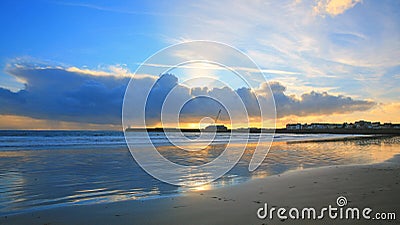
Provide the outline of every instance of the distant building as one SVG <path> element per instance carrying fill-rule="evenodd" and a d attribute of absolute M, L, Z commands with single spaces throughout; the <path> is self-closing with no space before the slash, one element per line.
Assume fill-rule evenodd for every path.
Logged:
<path fill-rule="evenodd" d="M 372 122 L 372 128 L 375 129 L 381 129 L 381 125 L 380 122 Z"/>
<path fill-rule="evenodd" d="M 392 126 L 392 124 L 390 123 L 384 123 L 382 126 L 382 128 L 391 128 Z"/>
<path fill-rule="evenodd" d="M 228 132 L 228 128 L 224 125 L 211 125 L 207 126 L 204 130 L 204 131 L 209 132 Z"/>
<path fill-rule="evenodd" d="M 385 123 L 381 124 L 380 122 L 373 122 L 361 120 L 353 123 L 348 123 L 346 122 L 342 124 L 330 123 L 316 123 L 306 124 L 308 123 L 303 124 L 299 123 L 293 124 L 287 124 L 286 127 L 287 130 L 314 130 L 335 129 L 400 129 L 400 124 Z"/>
<path fill-rule="evenodd" d="M 372 129 L 372 123 L 368 121 L 360 120 L 361 121 L 357 121 L 354 123 L 355 127 L 355 128 L 360 129 Z"/>
<path fill-rule="evenodd" d="M 313 123 L 309 125 L 308 124 L 307 129 L 331 129 L 342 128 L 343 126 L 343 124 L 324 123 Z"/>
<path fill-rule="evenodd" d="M 298 130 L 302 129 L 302 125 L 299 123 L 295 124 L 287 124 L 286 127 L 287 130 Z"/>

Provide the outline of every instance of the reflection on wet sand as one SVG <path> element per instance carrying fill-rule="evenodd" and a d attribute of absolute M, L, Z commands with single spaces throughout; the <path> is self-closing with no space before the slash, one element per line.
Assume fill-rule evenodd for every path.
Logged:
<path fill-rule="evenodd" d="M 0 198 L 0 215 L 6 215 L 13 212 L 65 205 L 120 201 L 130 199 L 139 199 L 173 195 L 188 191 L 207 190 L 226 185 L 233 185 L 251 179 L 261 178 L 291 170 L 298 170 L 315 167 L 334 165 L 361 164 L 383 162 L 400 153 L 400 137 L 381 139 L 369 139 L 329 142 L 314 142 L 300 143 L 274 142 L 266 158 L 259 168 L 253 172 L 248 171 L 249 162 L 254 152 L 257 143 L 247 143 L 246 150 L 238 164 L 223 177 L 212 183 L 190 189 L 186 188 L 181 188 L 163 183 L 146 174 L 133 160 L 127 148 L 50 150 L 12 151 L 0 151 L 0 191 L 2 198 Z M 187 165 L 197 165 L 207 163 L 219 156 L 224 151 L 226 144 L 209 146 L 201 151 L 187 151 L 169 146 L 157 147 L 158 151 L 165 157 L 176 163 Z M 186 179 L 196 182 L 196 177 L 202 177 L 206 174 L 190 174 L 190 177 L 184 177 L 180 179 Z M 244 145 L 239 143 L 233 143 L 232 147 L 239 149 Z"/>

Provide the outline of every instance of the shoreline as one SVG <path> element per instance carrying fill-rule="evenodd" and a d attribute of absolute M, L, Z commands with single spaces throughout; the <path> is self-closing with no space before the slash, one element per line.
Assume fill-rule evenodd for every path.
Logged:
<path fill-rule="evenodd" d="M 75 144 L 71 145 L 65 144 L 58 144 L 47 146 L 37 145 L 39 146 L 7 146 L 1 147 L 1 151 L 18 151 L 41 150 L 70 150 L 93 149 L 91 148 L 100 149 L 108 149 L 129 148 L 123 136 L 121 136 L 121 143 L 111 143 L 81 144 Z M 342 141 L 362 139 L 372 139 L 390 137 L 394 137 L 397 135 L 383 134 L 361 134 L 351 133 L 347 134 L 331 133 L 319 133 L 321 134 L 338 136 L 340 137 L 335 137 L 327 138 L 323 137 L 317 138 L 311 137 L 307 137 L 301 140 L 282 140 L 274 138 L 273 142 L 299 143 L 316 142 L 321 142 Z M 288 134 L 291 135 L 295 134 L 300 135 L 312 135 L 315 133 L 275 133 L 276 136 Z M 163 147 L 174 146 L 166 143 L 155 143 L 156 147 Z M 238 141 L 233 140 L 232 143 L 237 144 L 244 143 L 244 140 Z M 246 143 L 255 143 L 260 141 L 258 140 L 250 140 Z M 212 143 L 212 145 L 219 145 L 228 143 L 228 141 L 225 143 Z M 138 144 L 137 147 L 141 148 L 147 146 L 145 145 Z M 260 142 L 264 142 L 261 138 Z M 185 145 L 184 143 L 180 143 L 181 145 Z M 120 133 L 123 134 L 122 130 Z"/>
<path fill-rule="evenodd" d="M 0 217 L 0 224 L 250 224 L 271 224 L 320 224 L 321 220 L 288 220 L 283 223 L 277 219 L 273 220 L 261 220 L 256 217 L 256 211 L 265 203 L 277 206 L 294 207 L 309 206 L 318 207 L 330 204 L 334 205 L 336 198 L 342 195 L 348 198 L 350 205 L 362 207 L 368 206 L 383 211 L 395 211 L 400 218 L 400 209 L 398 204 L 400 197 L 396 197 L 400 191 L 400 154 L 382 163 L 372 164 L 329 166 L 291 171 L 234 185 L 208 190 L 191 191 L 180 196 L 141 200 L 131 200 L 109 203 L 69 206 L 4 216 Z M 355 220 L 351 224 L 376 224 L 372 221 Z M 327 222 L 342 223 L 349 224 L 347 220 L 342 221 L 326 220 Z M 384 224 L 390 221 L 380 221 Z"/>
<path fill-rule="evenodd" d="M 329 142 L 349 141 L 365 140 L 365 139 L 369 140 L 370 139 L 382 139 L 394 137 L 396 135 L 384 134 L 370 134 L 372 135 L 364 134 L 348 134 L 351 135 L 358 135 L 356 136 L 344 136 L 340 137 L 324 138 L 310 139 L 300 140 L 286 141 L 287 144 L 309 143 Z M 364 136 L 359 136 L 362 135 Z"/>
<path fill-rule="evenodd" d="M 383 135 L 392 135 L 396 136 L 400 135 L 400 128 L 381 128 L 377 129 L 371 128 L 323 128 L 301 129 L 275 128 L 241 128 L 237 129 L 233 129 L 217 130 L 216 133 L 271 133 L 302 134 L 360 134 Z M 158 127 L 154 128 L 127 128 L 122 132 L 178 132 L 187 133 L 196 132 L 194 133 L 203 132 L 212 132 L 204 129 L 192 128 L 167 128 Z"/>

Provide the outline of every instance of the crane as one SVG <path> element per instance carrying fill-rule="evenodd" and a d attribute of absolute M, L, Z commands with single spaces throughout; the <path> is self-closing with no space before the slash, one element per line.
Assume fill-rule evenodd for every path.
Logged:
<path fill-rule="evenodd" d="M 218 113 L 214 122 L 214 125 L 210 125 L 205 128 L 204 131 L 209 132 L 229 132 L 229 131 L 225 125 L 217 125 L 218 120 L 220 117 L 220 116 L 222 109 L 220 109 Z"/>
<path fill-rule="evenodd" d="M 221 113 L 221 109 L 220 109 L 215 120 L 215 123 L 216 125 L 219 118 Z"/>

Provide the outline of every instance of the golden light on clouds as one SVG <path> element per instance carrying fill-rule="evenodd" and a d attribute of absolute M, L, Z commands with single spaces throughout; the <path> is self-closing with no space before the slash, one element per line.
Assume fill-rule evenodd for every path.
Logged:
<path fill-rule="evenodd" d="M 328 14 L 332 16 L 336 16 L 343 13 L 347 10 L 353 7 L 358 3 L 362 1 L 360 0 L 319 0 L 316 5 L 313 9 L 314 13 L 321 15 L 323 15 Z"/>
<path fill-rule="evenodd" d="M 97 124 L 84 123 L 72 122 L 56 121 L 52 120 L 36 119 L 28 117 L 23 116 L 11 115 L 1 115 L 0 125 L 0 129 L 8 129 L 31 130 L 52 130 L 50 129 L 59 130 L 122 130 L 121 125 Z"/>
<path fill-rule="evenodd" d="M 360 120 L 374 121 L 378 121 L 382 123 L 387 122 L 396 123 L 400 123 L 400 103 L 391 103 L 389 104 L 380 104 L 370 110 L 366 111 L 356 112 L 348 114 L 335 114 L 329 115 L 309 116 L 305 116 L 301 117 L 297 116 L 290 116 L 284 117 L 280 119 L 277 119 L 277 127 L 284 127 L 288 123 L 309 123 L 322 122 L 335 123 L 352 122 Z"/>
<path fill-rule="evenodd" d="M 278 117 L 276 127 L 284 127 L 288 123 L 304 123 L 323 122 L 338 123 L 362 120 L 399 123 L 400 113 L 399 90 L 399 20 L 397 1 L 321 0 L 255 1 L 244 3 L 240 1 L 206 1 L 180 3 L 178 8 L 173 4 L 167 4 L 160 8 L 172 15 L 164 17 L 148 28 L 161 28 L 148 33 L 146 40 L 147 46 L 139 41 L 134 51 L 127 51 L 129 56 L 122 56 L 117 47 L 114 57 L 108 50 L 102 57 L 99 50 L 95 55 L 88 55 L 87 60 L 76 62 L 61 58 L 38 59 L 39 55 L 10 58 L 3 72 L 10 77 L 0 77 L 0 103 L 3 115 L 1 114 L 0 129 L 121 129 L 121 103 L 130 77 L 138 80 L 137 97 L 144 93 L 142 89 L 156 80 L 164 69 L 177 77 L 183 91 L 181 97 L 189 95 L 196 96 L 204 92 L 217 94 L 232 102 L 234 91 L 248 85 L 233 76 L 233 71 L 245 74 L 258 74 L 261 69 L 273 88 Z M 248 54 L 260 68 L 250 68 L 218 48 L 198 48 L 176 51 L 174 55 L 188 62 L 177 67 L 168 60 L 164 62 L 140 63 L 158 47 L 193 40 L 212 40 L 230 45 Z M 192 102 L 193 107 L 183 113 L 179 126 L 183 128 L 203 128 L 199 116 L 216 117 L 212 103 L 208 108 L 203 104 Z M 245 120 L 232 124 L 225 116 L 217 122 L 230 128 L 249 127 L 261 127 L 259 118 L 251 116 L 247 125 Z M 217 59 L 229 59 L 229 68 L 204 61 L 189 61 L 203 53 L 212 55 Z M 261 96 L 270 96 L 267 84 L 256 81 L 260 88 L 246 94 L 246 103 L 252 103 L 251 94 L 255 92 Z M 169 88 L 173 79 L 159 87 L 160 93 L 153 100 L 154 105 L 149 114 L 157 115 L 157 101 Z M 177 127 L 170 124 L 157 124 L 157 116 L 150 118 L 149 127 Z M 148 68 L 148 74 L 133 74 L 138 65 Z M 231 90 L 222 89 L 225 83 L 232 84 Z M 274 127 L 273 123 L 269 121 L 263 127 Z M 127 50 L 130 43 L 121 43 Z M 26 45 L 9 45 L 13 48 Z M 161 34 L 153 39 L 148 37 Z M 135 51 L 143 48 L 147 51 Z M 239 116 L 246 115 L 239 111 Z"/>

